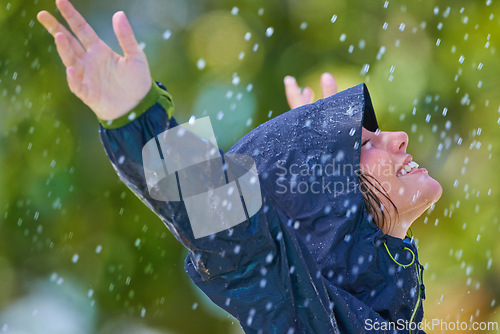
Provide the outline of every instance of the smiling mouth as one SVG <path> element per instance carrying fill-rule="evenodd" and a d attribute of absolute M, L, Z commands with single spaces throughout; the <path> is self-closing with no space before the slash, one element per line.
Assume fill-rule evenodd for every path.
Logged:
<path fill-rule="evenodd" d="M 401 169 L 397 172 L 396 176 L 398 177 L 403 176 L 413 171 L 418 169 L 419 165 L 415 162 L 413 161 L 411 161 L 401 167 Z"/>

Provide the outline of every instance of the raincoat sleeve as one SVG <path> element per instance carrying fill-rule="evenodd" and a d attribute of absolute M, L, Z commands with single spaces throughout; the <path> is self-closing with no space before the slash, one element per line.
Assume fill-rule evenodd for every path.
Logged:
<path fill-rule="evenodd" d="M 295 236 L 293 222 L 268 195 L 265 188 L 261 187 L 261 206 L 257 212 L 231 228 L 207 236 L 195 238 L 184 201 L 157 201 L 150 196 L 144 170 L 142 153 L 144 145 L 161 133 L 176 126 L 177 122 L 172 116 L 173 106 L 171 97 L 161 84 L 154 84 L 150 94 L 132 111 L 113 123 L 101 122 L 100 136 L 107 155 L 121 180 L 152 210 L 156 213 L 174 235 L 189 251 L 185 265 L 186 271 L 191 278 L 215 303 L 238 319 L 246 333 L 336 333 L 391 332 L 366 330 L 366 319 L 380 323 L 385 322 L 378 314 L 344 291 L 327 285 L 305 245 Z"/>

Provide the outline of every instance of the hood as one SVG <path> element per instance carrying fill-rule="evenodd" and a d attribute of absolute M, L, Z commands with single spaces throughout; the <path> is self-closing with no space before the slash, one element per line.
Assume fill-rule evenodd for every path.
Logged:
<path fill-rule="evenodd" d="M 320 269 L 329 263 L 333 249 L 343 241 L 348 241 L 364 215 L 364 205 L 357 174 L 359 167 L 362 126 L 371 131 L 375 131 L 378 127 L 370 97 L 364 83 L 308 105 L 293 109 L 266 122 L 252 131 L 235 144 L 228 153 L 249 154 L 255 161 L 261 181 L 261 185 L 272 198 L 276 206 L 290 218 L 288 224 L 305 243 L 318 262 Z"/>

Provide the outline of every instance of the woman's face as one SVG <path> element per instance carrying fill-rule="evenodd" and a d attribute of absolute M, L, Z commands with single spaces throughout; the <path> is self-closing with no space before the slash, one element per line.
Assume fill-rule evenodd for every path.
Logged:
<path fill-rule="evenodd" d="M 416 219 L 429 207 L 439 199 L 442 193 L 442 187 L 437 181 L 430 177 L 426 169 L 418 167 L 410 154 L 406 153 L 408 138 L 406 132 L 371 132 L 363 128 L 362 133 L 360 164 L 360 171 L 376 179 L 383 187 L 398 210 L 397 226 L 390 227 L 393 231 L 383 231 L 388 234 L 404 237 L 409 226 Z M 381 200 L 385 207 L 390 209 L 390 204 Z"/>

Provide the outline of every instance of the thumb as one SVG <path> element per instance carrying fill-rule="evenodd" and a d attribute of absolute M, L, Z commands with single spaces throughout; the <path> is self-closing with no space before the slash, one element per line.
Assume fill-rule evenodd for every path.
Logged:
<path fill-rule="evenodd" d="M 337 84 L 335 79 L 332 74 L 326 72 L 321 75 L 321 83 L 322 97 L 324 98 L 328 97 L 337 93 Z"/>
<path fill-rule="evenodd" d="M 143 53 L 136 39 L 131 26 L 124 12 L 120 11 L 113 15 L 113 29 L 124 54 L 124 58 L 135 58 Z"/>

